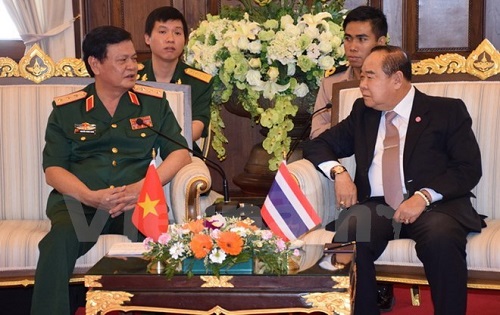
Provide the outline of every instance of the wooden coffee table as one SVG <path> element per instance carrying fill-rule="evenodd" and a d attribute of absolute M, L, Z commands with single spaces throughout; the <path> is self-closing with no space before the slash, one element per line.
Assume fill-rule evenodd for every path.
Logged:
<path fill-rule="evenodd" d="M 125 311 L 157 312 L 172 314 L 224 314 L 231 315 L 254 314 L 296 314 L 300 313 L 331 314 L 350 315 L 354 299 L 352 287 L 354 287 L 355 277 L 353 258 L 355 250 L 354 245 L 343 249 L 342 263 L 337 270 L 326 270 L 319 265 L 324 250 L 316 245 L 313 251 L 306 249 L 305 253 L 315 253 L 316 257 L 308 257 L 301 259 L 301 267 L 306 269 L 290 275 L 225 275 L 218 277 L 207 275 L 188 277 L 184 275 L 177 275 L 169 280 L 163 275 L 151 274 L 146 271 L 147 261 L 138 257 L 104 257 L 85 275 L 85 284 L 88 289 L 86 308 L 86 314 L 105 314 L 111 311 Z M 352 262 L 346 262 L 346 256 L 350 258 Z M 312 264 L 309 259 L 316 259 Z M 304 259 L 309 261 L 304 264 Z"/>

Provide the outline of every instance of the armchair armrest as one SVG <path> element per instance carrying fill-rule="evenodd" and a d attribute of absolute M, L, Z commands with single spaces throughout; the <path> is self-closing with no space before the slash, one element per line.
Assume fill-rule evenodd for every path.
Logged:
<path fill-rule="evenodd" d="M 200 195 L 208 191 L 211 186 L 211 177 L 208 169 L 204 162 L 200 158 L 192 157 L 192 163 L 185 166 L 179 171 L 171 181 L 170 190 L 171 202 L 173 214 L 176 223 L 181 223 L 189 219 L 195 219 L 200 213 Z"/>
<path fill-rule="evenodd" d="M 336 218 L 336 214 L 334 187 L 333 182 L 327 178 L 320 172 L 316 169 L 312 163 L 305 159 L 301 159 L 293 162 L 288 165 L 290 172 L 294 176 L 303 192 L 322 220 L 322 225 L 324 226 Z"/>

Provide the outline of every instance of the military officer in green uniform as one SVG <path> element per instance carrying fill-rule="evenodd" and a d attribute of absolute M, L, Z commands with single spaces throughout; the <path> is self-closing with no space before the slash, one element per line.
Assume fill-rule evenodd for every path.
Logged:
<path fill-rule="evenodd" d="M 129 33 L 119 27 L 103 26 L 95 29 L 88 33 L 83 43 L 84 62 L 91 76 L 95 76 L 95 82 L 81 90 L 68 95 L 56 97 L 46 130 L 46 142 L 43 154 L 43 166 L 47 183 L 54 188 L 48 198 L 46 214 L 51 221 L 51 230 L 39 243 L 40 255 L 36 272 L 31 314 L 70 315 L 69 290 L 69 278 L 73 271 L 76 260 L 93 246 L 100 234 L 125 234 L 135 241 L 141 236 L 131 226 L 130 218 L 138 197 L 153 151 L 158 149 L 163 161 L 157 169 L 161 182 L 165 184 L 171 180 L 178 170 L 191 161 L 189 151 L 161 137 L 136 121 L 139 119 L 180 142 L 186 144 L 185 139 L 180 134 L 180 128 L 162 90 L 136 85 L 137 69 L 136 52 Z"/>
<path fill-rule="evenodd" d="M 141 65 L 139 65 L 139 80 L 191 85 L 192 109 L 192 131 L 193 141 L 196 141 L 202 137 L 207 137 L 210 120 L 210 107 L 213 88 L 213 81 L 211 75 L 191 67 L 181 61 L 181 57 L 188 39 L 188 29 L 186 21 L 182 13 L 170 6 L 164 6 L 153 10 L 148 16 L 145 25 L 145 42 L 150 47 L 152 54 L 151 59 L 146 61 Z M 200 152 L 198 147 L 194 142 L 193 147 Z"/>

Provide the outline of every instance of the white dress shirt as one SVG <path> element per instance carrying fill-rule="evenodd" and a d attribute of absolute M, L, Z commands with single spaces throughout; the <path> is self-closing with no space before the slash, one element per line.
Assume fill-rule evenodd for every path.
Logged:
<path fill-rule="evenodd" d="M 415 92 L 415 88 L 412 86 L 406 96 L 392 109 L 398 114 L 392 121 L 398 130 L 400 141 L 400 166 L 401 182 L 403 194 L 407 195 L 406 187 L 404 182 L 403 157 L 404 147 L 410 114 L 412 109 Z M 384 196 L 382 180 L 382 165 L 383 143 L 385 136 L 385 112 L 382 112 L 374 152 L 374 157 L 368 173 L 370 185 L 371 185 L 371 197 Z M 336 161 L 327 161 L 320 164 L 319 167 L 323 172 L 326 175 L 333 180 L 330 176 L 330 172 L 331 168 L 340 164 Z M 442 195 L 429 188 L 423 188 L 430 193 L 433 202 L 437 201 L 442 199 Z"/>

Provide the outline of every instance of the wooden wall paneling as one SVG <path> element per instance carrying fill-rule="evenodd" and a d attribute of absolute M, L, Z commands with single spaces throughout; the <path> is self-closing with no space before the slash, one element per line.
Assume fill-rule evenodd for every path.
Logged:
<path fill-rule="evenodd" d="M 199 22 L 205 19 L 207 14 L 210 12 L 209 9 L 211 4 L 210 1 L 204 0 L 173 0 L 173 6 L 180 10 L 184 14 L 190 31 L 196 28 L 199 24 Z"/>
<path fill-rule="evenodd" d="M 122 16 L 120 17 L 122 26 L 131 33 L 138 56 L 139 61 L 150 58 L 150 50 L 144 41 L 144 26 L 146 18 L 151 11 L 161 6 L 172 5 L 172 1 L 158 0 L 120 0 L 122 8 Z"/>
<path fill-rule="evenodd" d="M 82 17 L 80 5 L 80 1 L 78 0 L 72 0 L 73 12 L 73 16 L 79 16 L 79 18 L 75 20 L 74 24 L 75 52 L 75 57 L 80 58 L 81 58 L 81 48 L 82 28 L 83 24 L 82 19 Z"/>
<path fill-rule="evenodd" d="M 88 31 L 98 26 L 107 25 L 112 25 L 111 11 L 112 13 L 112 0 L 83 0 L 82 8 L 84 12 L 82 12 L 84 19 L 84 33 L 88 33 Z"/>
<path fill-rule="evenodd" d="M 431 0 L 405 0 L 403 14 L 403 46 L 410 54 L 413 60 L 419 60 L 427 58 L 432 58 L 438 55 L 452 52 L 467 56 L 477 47 L 484 37 L 484 0 L 449 0 L 442 0 L 438 2 Z"/>
<path fill-rule="evenodd" d="M 213 15 L 215 15 L 219 13 L 220 12 L 221 4 L 221 0 L 207 0 L 207 12 Z"/>

